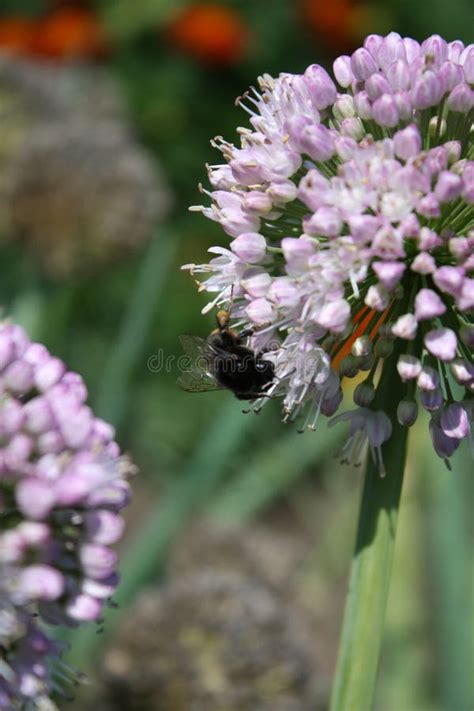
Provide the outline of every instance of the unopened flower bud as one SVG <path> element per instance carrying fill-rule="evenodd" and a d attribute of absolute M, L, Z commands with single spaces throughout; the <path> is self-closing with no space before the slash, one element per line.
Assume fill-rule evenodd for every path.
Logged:
<path fill-rule="evenodd" d="M 355 108 L 356 106 L 357 113 L 362 120 L 368 120 L 372 118 L 372 110 L 370 101 L 366 91 L 360 91 L 355 95 L 354 100 Z"/>
<path fill-rule="evenodd" d="M 366 407 L 371 404 L 375 396 L 375 391 L 374 387 L 370 384 L 363 383 L 359 383 L 355 388 L 353 397 L 354 403 L 362 407 Z"/>
<path fill-rule="evenodd" d="M 416 317 L 412 314 L 408 313 L 403 315 L 399 317 L 395 323 L 392 328 L 392 333 L 396 336 L 403 339 L 408 340 L 413 340 L 416 335 L 418 325 Z"/>
<path fill-rule="evenodd" d="M 394 345 L 392 340 L 384 337 L 380 337 L 376 342 L 374 348 L 374 354 L 376 358 L 386 358 L 390 356 L 393 350 Z"/>
<path fill-rule="evenodd" d="M 458 359 L 450 363 L 450 369 L 452 374 L 456 381 L 460 385 L 466 385 L 470 382 L 474 380 L 474 366 L 466 360 L 462 359 Z"/>
<path fill-rule="evenodd" d="M 474 93 L 466 83 L 462 83 L 453 88 L 448 97 L 446 104 L 449 110 L 458 113 L 468 113 L 474 104 Z"/>
<path fill-rule="evenodd" d="M 417 382 L 418 387 L 423 391 L 431 391 L 437 389 L 439 386 L 440 381 L 439 376 L 437 372 L 434 368 L 424 365 L 418 377 Z"/>
<path fill-rule="evenodd" d="M 301 131 L 299 138 L 299 144 L 302 151 L 315 161 L 325 161 L 331 158 L 334 152 L 334 139 L 328 129 L 322 124 L 316 125 L 310 124 Z"/>
<path fill-rule="evenodd" d="M 444 144 L 446 150 L 448 155 L 448 164 L 452 165 L 457 162 L 460 158 L 462 147 L 460 141 L 454 140 L 453 141 L 449 141 Z"/>
<path fill-rule="evenodd" d="M 471 429 L 467 409 L 460 403 L 451 403 L 445 408 L 443 408 L 440 418 L 440 425 L 444 433 L 449 437 L 457 439 L 463 439 L 470 435 Z"/>
<path fill-rule="evenodd" d="M 461 260 L 467 257 L 470 253 L 471 249 L 469 244 L 469 240 L 465 237 L 453 237 L 449 239 L 449 251 L 457 260 Z"/>
<path fill-rule="evenodd" d="M 415 316 L 418 321 L 429 320 L 446 313 L 446 306 L 436 292 L 430 289 L 421 289 L 416 296 L 415 301 Z"/>
<path fill-rule="evenodd" d="M 418 212 L 424 217 L 431 219 L 438 218 L 441 213 L 440 208 L 439 201 L 433 193 L 429 193 L 421 198 L 418 203 L 417 208 Z"/>
<path fill-rule="evenodd" d="M 428 128 L 428 132 L 431 138 L 441 138 L 445 135 L 447 127 L 446 119 L 442 118 L 440 120 L 438 116 L 433 116 L 429 122 Z"/>
<path fill-rule="evenodd" d="M 377 284 L 369 287 L 367 294 L 365 298 L 365 304 L 371 308 L 380 311 L 384 311 L 388 306 L 390 299 L 390 295 L 382 284 Z"/>
<path fill-rule="evenodd" d="M 402 380 L 405 381 L 411 380 L 417 378 L 421 371 L 421 364 L 418 358 L 408 355 L 401 355 L 398 360 L 397 367 L 398 372 Z"/>
<path fill-rule="evenodd" d="M 304 223 L 305 232 L 310 235 L 329 237 L 334 237 L 340 234 L 343 222 L 340 217 L 337 210 L 329 207 L 321 207 L 315 211 L 313 215 L 307 220 Z"/>
<path fill-rule="evenodd" d="M 254 299 L 259 299 L 266 296 L 267 293 L 271 284 L 271 276 L 266 272 L 257 268 L 253 269 L 249 269 L 244 275 L 244 277 L 241 281 L 241 285 L 247 294 Z"/>
<path fill-rule="evenodd" d="M 407 62 L 402 59 L 399 59 L 390 64 L 386 72 L 386 75 L 392 89 L 396 92 L 409 90 L 410 84 L 410 70 Z"/>
<path fill-rule="evenodd" d="M 449 171 L 442 171 L 439 176 L 434 191 L 436 197 L 441 203 L 449 202 L 459 196 L 462 190 L 463 184 L 461 177 Z"/>
<path fill-rule="evenodd" d="M 393 341 L 395 337 L 392 332 L 392 328 L 393 324 L 389 322 L 386 322 L 381 325 L 379 329 L 379 335 L 384 338 L 388 340 L 392 340 Z"/>
<path fill-rule="evenodd" d="M 273 205 L 270 196 L 265 193 L 257 191 L 250 191 L 245 196 L 243 200 L 243 206 L 246 211 L 264 216 L 271 212 Z"/>
<path fill-rule="evenodd" d="M 328 330 L 333 333 L 342 333 L 346 327 L 350 316 L 350 307 L 347 301 L 343 299 L 339 299 L 325 304 L 320 311 L 317 318 L 317 323 Z"/>
<path fill-rule="evenodd" d="M 474 349 L 474 325 L 470 324 L 466 324 L 461 327 L 460 332 L 460 338 L 463 343 L 470 349 Z"/>
<path fill-rule="evenodd" d="M 257 233 L 242 233 L 230 243 L 230 248 L 242 261 L 250 263 L 258 263 L 263 259 L 266 253 L 266 246 L 267 248 L 265 237 Z"/>
<path fill-rule="evenodd" d="M 356 357 L 365 356 L 371 354 L 372 350 L 372 344 L 370 339 L 366 334 L 357 338 L 354 342 L 351 349 L 352 355 Z"/>
<path fill-rule="evenodd" d="M 445 328 L 441 328 L 439 329 L 434 329 L 427 333 L 424 339 L 425 346 L 431 354 L 443 361 L 449 361 L 454 359 L 456 355 L 457 345 L 457 338 L 455 333 L 451 329 Z"/>
<path fill-rule="evenodd" d="M 30 602 L 34 600 L 55 600 L 59 598 L 64 590 L 65 584 L 63 575 L 57 570 L 51 566 L 40 564 L 26 566 L 21 573 L 17 584 L 20 594 L 24 596 L 25 602 Z"/>
<path fill-rule="evenodd" d="M 439 246 L 441 246 L 442 242 L 440 238 L 436 232 L 426 227 L 422 227 L 419 232 L 418 241 L 418 245 L 420 250 L 432 250 Z M 427 253 L 422 251 L 418 256 L 423 255 L 423 256 Z M 432 255 L 428 255 L 432 258 L 433 259 Z M 429 271 L 425 273 L 430 273 Z"/>
<path fill-rule="evenodd" d="M 439 388 L 435 388 L 437 389 L 426 391 L 420 391 L 420 401 L 425 410 L 430 411 L 434 411 L 438 410 L 441 406 L 443 402 L 442 392 Z"/>
<path fill-rule="evenodd" d="M 460 58 L 460 63 L 462 64 L 464 75 L 466 82 L 470 84 L 474 84 L 474 45 L 471 45 L 465 48 Z"/>
<path fill-rule="evenodd" d="M 353 80 L 353 76 L 351 66 L 351 61 L 350 57 L 346 56 L 340 56 L 334 61 L 333 68 L 334 74 L 338 83 L 341 87 L 345 88 L 349 87 Z"/>
<path fill-rule="evenodd" d="M 400 425 L 410 427 L 416 422 L 418 414 L 418 406 L 415 400 L 404 399 L 399 402 L 397 409 L 397 419 Z"/>
<path fill-rule="evenodd" d="M 346 161 L 350 160 L 354 155 L 357 149 L 357 142 L 352 138 L 348 136 L 338 136 L 335 140 L 335 149 L 336 153 L 341 160 Z"/>
<path fill-rule="evenodd" d="M 356 360 L 356 364 L 360 371 L 370 371 L 374 365 L 375 359 L 374 354 L 372 353 L 367 355 L 358 357 Z"/>
<path fill-rule="evenodd" d="M 469 162 L 465 159 L 460 159 L 455 162 L 451 167 L 451 171 L 457 174 L 458 175 L 462 176 L 468 163 Z"/>
<path fill-rule="evenodd" d="M 425 275 L 433 273 L 436 269 L 436 261 L 432 255 L 427 252 L 421 252 L 416 255 L 411 265 L 411 270 L 419 274 Z"/>
<path fill-rule="evenodd" d="M 433 275 L 433 279 L 436 285 L 440 290 L 453 296 L 457 296 L 459 294 L 462 287 L 464 277 L 463 270 L 457 267 L 451 266 L 442 266 L 437 269 Z"/>
<path fill-rule="evenodd" d="M 415 83 L 411 91 L 412 101 L 415 109 L 422 110 L 435 106 L 440 100 L 442 93 L 442 86 L 436 75 L 433 71 L 427 70 L 421 76 Z"/>
<path fill-rule="evenodd" d="M 8 365 L 3 374 L 4 381 L 8 389 L 17 394 L 23 394 L 30 389 L 33 385 L 34 371 L 32 366 L 24 360 L 17 360 Z"/>
<path fill-rule="evenodd" d="M 360 141 L 365 134 L 365 130 L 363 125 L 359 118 L 348 118 L 343 120 L 340 124 L 340 130 L 342 135 L 353 139 L 356 141 Z"/>
<path fill-rule="evenodd" d="M 438 421 L 438 412 L 431 417 L 429 427 L 432 440 L 433 446 L 438 456 L 444 459 L 449 458 L 457 448 L 459 444 L 459 440 L 447 436 L 439 425 Z"/>
<path fill-rule="evenodd" d="M 381 73 L 375 72 L 377 73 L 372 74 L 365 83 L 365 87 L 369 98 L 373 101 L 384 95 L 388 95 L 392 94 L 392 89 L 387 79 Z"/>
<path fill-rule="evenodd" d="M 337 99 L 333 107 L 333 115 L 338 121 L 342 121 L 343 119 L 350 118 L 354 117 L 356 114 L 353 97 L 349 94 L 341 94 Z"/>
<path fill-rule="evenodd" d="M 395 127 L 399 122 L 400 118 L 397 105 L 395 98 L 388 94 L 384 94 L 374 101 L 372 108 L 372 116 L 381 126 L 388 127 Z"/>
<path fill-rule="evenodd" d="M 285 203 L 293 201 L 297 195 L 297 186 L 290 180 L 285 180 L 287 181 L 272 182 L 267 190 L 270 197 L 275 203 Z"/>
<path fill-rule="evenodd" d="M 407 121 L 411 120 L 412 116 L 412 105 L 409 91 L 398 91 L 394 96 L 395 103 L 397 107 L 398 112 L 400 121 Z"/>
<path fill-rule="evenodd" d="M 324 68 L 318 65 L 313 64 L 306 69 L 303 76 L 311 97 L 313 103 L 317 110 L 322 110 L 333 104 L 337 97 L 337 91 L 334 83 Z"/>
<path fill-rule="evenodd" d="M 395 151 L 396 155 L 404 160 L 408 160 L 411 157 L 418 155 L 421 149 L 421 137 L 418 129 L 415 125 L 411 125 L 401 130 L 396 133 L 393 138 Z"/>
<path fill-rule="evenodd" d="M 350 378 L 354 377 L 358 374 L 359 370 L 356 359 L 350 354 L 343 358 L 340 364 L 339 369 L 339 373 L 341 377 L 346 377 Z"/>
<path fill-rule="evenodd" d="M 351 69 L 355 77 L 359 81 L 366 81 L 372 74 L 376 72 L 378 68 L 372 55 L 364 48 L 359 48 L 351 55 Z"/>
<path fill-rule="evenodd" d="M 258 325 L 262 325 L 273 322 L 275 315 L 274 305 L 265 298 L 254 298 L 246 308 L 246 313 L 252 322 Z"/>
<path fill-rule="evenodd" d="M 448 59 L 453 62 L 460 63 L 460 58 L 465 48 L 463 42 L 459 40 L 454 40 L 448 44 Z"/>

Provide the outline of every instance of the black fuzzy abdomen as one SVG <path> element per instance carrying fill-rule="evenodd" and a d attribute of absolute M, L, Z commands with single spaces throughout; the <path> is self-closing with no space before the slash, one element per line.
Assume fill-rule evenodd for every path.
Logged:
<path fill-rule="evenodd" d="M 238 399 L 249 400 L 264 394 L 265 390 L 273 380 L 274 376 L 273 364 L 257 356 L 249 349 L 245 349 L 246 353 L 219 354 L 215 359 L 214 368 L 214 374 L 216 379 L 222 386 L 232 390 Z"/>

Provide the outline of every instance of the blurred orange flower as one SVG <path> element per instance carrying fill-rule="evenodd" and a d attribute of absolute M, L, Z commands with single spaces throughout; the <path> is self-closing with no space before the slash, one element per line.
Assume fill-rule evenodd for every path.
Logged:
<path fill-rule="evenodd" d="M 357 0 L 315 0 L 302 0 L 302 12 L 304 20 L 309 26 L 321 39 L 328 48 L 336 52 L 349 52 L 357 42 L 356 9 L 358 5 Z"/>
<path fill-rule="evenodd" d="M 215 3 L 202 3 L 188 7 L 174 18 L 166 29 L 166 35 L 175 47 L 206 63 L 225 65 L 234 63 L 241 59 L 247 46 L 250 34 L 248 29 L 239 14 L 229 7 Z"/>
<path fill-rule="evenodd" d="M 76 7 L 65 7 L 58 9 L 50 15 L 38 22 L 33 51 L 34 55 L 59 59 L 85 57 L 96 57 L 103 56 L 106 51 L 106 43 L 105 34 L 96 16 L 90 11 Z"/>
<path fill-rule="evenodd" d="M 32 47 L 35 35 L 35 21 L 25 18 L 11 16 L 0 19 L 0 49 L 3 49 L 13 54 L 28 54 Z"/>

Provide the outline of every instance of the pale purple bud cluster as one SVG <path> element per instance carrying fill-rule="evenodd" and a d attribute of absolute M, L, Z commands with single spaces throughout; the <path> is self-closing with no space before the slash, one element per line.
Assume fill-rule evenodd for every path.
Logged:
<path fill-rule="evenodd" d="M 390 358 L 396 341 L 401 390 L 398 420 L 409 427 L 416 420 L 416 397 L 431 417 L 431 432 L 437 453 L 452 451 L 469 435 L 472 419 L 471 397 L 474 390 L 472 316 L 474 308 L 474 164 L 468 143 L 472 134 L 472 82 L 474 47 L 432 36 L 422 43 L 391 33 L 384 38 L 372 34 L 352 56 L 340 56 L 334 63 L 335 82 L 323 68 L 313 65 L 300 75 L 282 74 L 275 79 L 267 75 L 239 102 L 250 116 L 250 128 L 240 128 L 240 148 L 219 138 L 215 142 L 227 163 L 209 169 L 211 207 L 196 208 L 220 224 L 231 238 L 230 249 L 215 247 L 210 250 L 215 256 L 208 264 L 184 266 L 193 273 L 207 275 L 200 288 L 213 296 L 204 311 L 231 304 L 232 314 L 241 326 L 255 330 L 250 344 L 259 351 L 275 339 L 281 345 L 264 356 L 274 363 L 275 377 L 265 396 L 282 396 L 285 420 L 306 411 L 306 426 L 313 429 L 319 416 L 336 413 L 342 398 L 341 381 L 367 371 L 367 381 L 354 395 L 358 410 L 352 419 L 357 431 L 373 442 L 372 408 L 382 408 L 372 381 L 377 364 Z M 448 427 L 444 412 L 454 404 L 464 410 L 469 427 Z M 266 397 L 256 403 L 257 410 L 270 398 Z M 461 388 L 450 388 L 451 377 Z"/>
<path fill-rule="evenodd" d="M 339 85 L 354 96 L 354 102 L 364 120 L 372 120 L 383 127 L 392 128 L 415 119 L 416 114 L 441 106 L 441 101 L 446 100 L 448 122 L 443 127 L 449 132 L 449 112 L 467 114 L 474 104 L 474 95 L 471 87 L 474 49 L 472 45 L 466 47 L 458 41 L 448 43 L 436 34 L 420 44 L 411 38 L 403 38 L 395 31 L 384 37 L 373 35 L 367 37 L 362 48 L 358 49 L 350 56 L 339 57 L 332 66 Z"/>
<path fill-rule="evenodd" d="M 0 556 L 1 598 L 23 618 L 32 611 L 40 614 L 41 621 L 74 627 L 83 622 L 100 619 L 103 606 L 112 595 L 118 582 L 116 553 L 109 547 L 121 537 L 124 525 L 120 512 L 129 500 L 129 486 L 126 476 L 130 466 L 121 455 L 111 426 L 95 417 L 86 403 L 87 390 L 80 376 L 70 371 L 41 344 L 30 342 L 25 332 L 18 326 L 3 322 L 0 326 L 0 498 L 2 505 L 0 537 Z M 19 667 L 25 676 L 36 674 L 39 667 L 28 668 L 28 658 L 33 662 L 42 633 L 29 623 L 12 648 L 6 648 L 14 674 Z M 53 643 L 43 639 L 44 655 Z"/>

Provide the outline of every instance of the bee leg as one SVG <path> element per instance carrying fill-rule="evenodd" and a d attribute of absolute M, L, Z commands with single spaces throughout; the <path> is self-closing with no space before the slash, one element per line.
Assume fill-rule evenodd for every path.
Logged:
<path fill-rule="evenodd" d="M 250 327 L 243 330 L 239 333 L 239 337 L 242 338 L 248 338 L 254 335 L 255 331 L 256 330 L 252 327 Z"/>
<path fill-rule="evenodd" d="M 274 347 L 274 344 L 270 344 L 260 349 L 262 350 L 258 351 L 258 357 L 267 353 L 271 353 L 275 351 L 275 350 L 279 350 Z"/>

